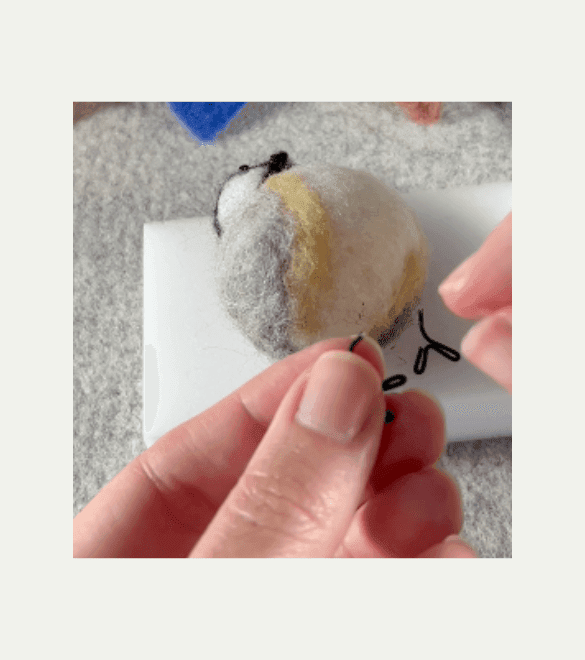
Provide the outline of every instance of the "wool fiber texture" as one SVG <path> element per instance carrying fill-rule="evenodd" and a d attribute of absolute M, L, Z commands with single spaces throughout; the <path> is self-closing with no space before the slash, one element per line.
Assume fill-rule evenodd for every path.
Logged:
<path fill-rule="evenodd" d="M 401 314 L 415 305 L 423 289 L 426 273 L 427 245 L 414 213 L 397 194 L 368 173 L 320 164 L 293 167 L 260 183 L 262 172 L 257 170 L 234 175 L 226 184 L 218 200 L 218 217 L 222 230 L 218 243 L 217 276 L 219 294 L 232 318 L 256 347 L 277 359 L 325 338 L 366 332 L 376 339 L 393 326 Z"/>
<path fill-rule="evenodd" d="M 227 310 L 237 325 L 258 349 L 277 359 L 293 353 L 296 349 L 290 340 L 289 331 L 292 320 L 290 315 L 288 294 L 284 284 L 284 275 L 290 263 L 292 245 L 294 238 L 294 228 L 288 218 L 282 214 L 278 197 L 261 190 L 239 209 L 237 222 L 227 223 L 221 214 L 223 233 L 218 243 L 216 279 L 219 294 Z"/>

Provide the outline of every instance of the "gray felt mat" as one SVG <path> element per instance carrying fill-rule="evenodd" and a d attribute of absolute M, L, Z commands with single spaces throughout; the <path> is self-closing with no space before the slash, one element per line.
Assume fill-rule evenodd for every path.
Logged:
<path fill-rule="evenodd" d="M 164 103 L 133 103 L 110 106 L 74 124 L 74 435 L 73 514 L 77 513 L 115 474 L 144 449 L 142 435 L 142 225 L 146 222 L 211 215 L 218 189 L 225 177 L 244 163 L 262 162 L 274 151 L 287 150 L 296 162 L 322 161 L 373 172 L 400 192 L 512 181 L 512 107 L 501 103 L 446 103 L 440 122 L 427 128 L 408 121 L 395 105 L 384 103 L 248 103 L 212 146 L 198 145 L 178 123 Z M 462 536 L 475 547 L 481 557 L 511 557 L 512 465 L 511 437 L 449 444 L 439 464 L 456 479 L 461 489 L 465 519 Z"/>

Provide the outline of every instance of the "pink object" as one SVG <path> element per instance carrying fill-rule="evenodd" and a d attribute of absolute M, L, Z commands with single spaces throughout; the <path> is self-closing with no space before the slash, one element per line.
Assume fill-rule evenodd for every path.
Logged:
<path fill-rule="evenodd" d="M 430 125 L 436 123 L 440 119 L 442 108 L 442 102 L 396 102 L 397 105 L 401 107 L 409 119 L 410 119 L 416 123 L 424 125 Z"/>

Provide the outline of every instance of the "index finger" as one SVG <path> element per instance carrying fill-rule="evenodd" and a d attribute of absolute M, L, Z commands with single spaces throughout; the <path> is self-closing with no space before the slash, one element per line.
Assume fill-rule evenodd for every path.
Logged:
<path fill-rule="evenodd" d="M 457 268 L 439 287 L 439 292 L 448 308 L 457 315 L 466 318 L 477 318 L 491 315 L 499 310 L 512 305 L 512 213 L 510 212 L 505 218 L 490 234 L 479 249 Z"/>

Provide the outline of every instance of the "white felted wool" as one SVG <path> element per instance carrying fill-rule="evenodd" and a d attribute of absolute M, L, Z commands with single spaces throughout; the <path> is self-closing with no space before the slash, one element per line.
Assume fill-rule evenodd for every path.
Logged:
<path fill-rule="evenodd" d="M 324 165 L 293 167 L 289 164 L 274 174 L 261 166 L 237 174 L 226 183 L 219 197 L 217 209 L 218 252 L 217 275 L 220 295 L 228 311 L 242 330 L 260 350 L 279 358 L 325 338 L 365 332 L 378 340 L 415 306 L 423 289 L 426 275 L 427 245 L 414 214 L 397 194 L 368 173 Z"/>

